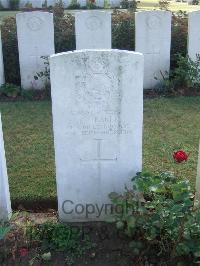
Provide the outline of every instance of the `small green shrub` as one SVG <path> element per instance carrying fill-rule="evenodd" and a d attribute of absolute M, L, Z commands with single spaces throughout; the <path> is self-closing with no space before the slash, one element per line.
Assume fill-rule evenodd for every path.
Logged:
<path fill-rule="evenodd" d="M 3 240 L 4 240 L 4 239 L 9 232 L 11 228 L 10 224 L 6 222 L 0 221 L 0 241 Z"/>
<path fill-rule="evenodd" d="M 77 257 L 81 256 L 88 250 L 93 246 L 89 239 L 88 235 L 85 232 L 84 235 L 80 228 L 76 227 L 71 227 L 64 224 L 53 222 L 47 222 L 40 225 L 28 225 L 25 230 L 25 234 L 28 242 L 31 243 L 37 242 L 41 247 L 41 250 L 48 253 L 42 255 L 46 257 L 49 256 L 51 250 L 56 251 L 60 251 L 65 252 L 66 259 L 67 265 L 72 265 L 74 261 Z"/>
<path fill-rule="evenodd" d="M 27 2 L 25 5 L 25 8 L 28 9 L 33 9 L 32 3 L 31 2 Z"/>
<path fill-rule="evenodd" d="M 194 192 L 190 186 L 189 181 L 176 178 L 171 172 L 166 172 L 156 176 L 146 173 L 139 173 L 132 180 L 132 189 L 127 189 L 123 194 L 111 193 L 110 197 L 114 205 L 121 206 L 123 211 L 119 214 L 114 215 L 117 228 L 123 231 L 130 239 L 130 247 L 135 255 L 141 254 L 150 258 L 150 261 L 156 258 L 156 262 L 165 263 L 161 265 L 174 265 L 174 260 L 185 257 L 191 262 L 197 261 L 200 257 L 200 210 L 194 208 L 194 200 L 193 202 Z"/>
<path fill-rule="evenodd" d="M 0 88 L 0 96 L 4 96 L 12 98 L 16 98 L 16 97 L 21 95 L 21 89 L 20 87 L 13 84 L 9 84 L 7 83 L 3 85 Z"/>
<path fill-rule="evenodd" d="M 18 48 L 17 35 L 16 22 L 15 17 L 8 17 L 3 19 L 1 30 L 2 28 L 2 44 L 4 60 L 5 78 L 7 83 L 12 83 L 18 85 L 20 84 L 20 76 L 19 57 Z"/>
<path fill-rule="evenodd" d="M 159 4 L 159 9 L 164 10 L 168 10 L 169 8 L 169 6 L 170 2 L 166 0 L 161 0 L 157 3 Z"/>
<path fill-rule="evenodd" d="M 96 0 L 87 0 L 86 7 L 88 9 L 97 9 L 97 7 L 95 1 Z"/>
<path fill-rule="evenodd" d="M 120 2 L 120 7 L 123 9 L 132 9 L 130 10 L 136 11 L 137 9 L 137 1 L 135 0 L 128 1 L 130 0 L 128 0 L 124 0 Z"/>
<path fill-rule="evenodd" d="M 67 9 L 80 9 L 81 7 L 77 0 L 71 0 L 71 2 Z"/>
<path fill-rule="evenodd" d="M 179 54 L 185 57 L 187 53 L 187 44 L 188 24 L 188 16 L 186 13 L 186 12 L 179 11 L 178 13 L 173 13 L 172 20 L 172 34 L 171 39 L 172 37 L 171 44 L 171 56 L 170 60 L 171 64 L 171 69 L 173 69 L 177 67 L 177 55 Z"/>
<path fill-rule="evenodd" d="M 162 86 L 162 90 L 163 89 L 169 92 L 176 92 L 180 90 L 186 90 L 190 88 L 199 87 L 200 87 L 200 61 L 197 56 L 197 61 L 192 61 L 189 57 L 189 56 L 184 57 L 181 55 L 177 55 L 177 66 L 175 69 L 171 70 L 169 74 L 169 78 L 165 78 L 163 74 L 163 79 L 161 82 Z"/>
<path fill-rule="evenodd" d="M 20 0 L 10 0 L 9 3 L 10 9 L 13 10 L 18 10 L 19 8 L 19 6 Z"/>
<path fill-rule="evenodd" d="M 127 13 L 114 10 L 112 17 L 112 46 L 114 49 L 133 50 L 135 49 L 135 23 L 133 14 L 131 12 L 127 12 Z"/>
<path fill-rule="evenodd" d="M 56 53 L 67 51 L 75 50 L 76 45 L 75 42 L 75 22 L 74 17 L 70 14 L 69 13 L 65 15 L 64 12 L 64 8 L 63 10 L 61 6 L 61 10 L 58 6 L 55 6 L 53 10 L 54 15 L 54 19 L 55 39 L 55 47 Z"/>
<path fill-rule="evenodd" d="M 199 5 L 199 0 L 193 0 L 192 3 L 192 5 Z"/>

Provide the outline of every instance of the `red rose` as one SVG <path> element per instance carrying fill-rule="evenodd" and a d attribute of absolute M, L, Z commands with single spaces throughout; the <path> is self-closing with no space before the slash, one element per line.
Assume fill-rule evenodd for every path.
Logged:
<path fill-rule="evenodd" d="M 180 163 L 184 161 L 187 161 L 188 157 L 188 153 L 187 155 L 186 152 L 182 150 L 179 150 L 173 153 L 173 157 L 176 162 Z"/>
<path fill-rule="evenodd" d="M 19 249 L 20 257 L 26 257 L 28 254 L 28 249 L 26 248 L 21 248 Z"/>

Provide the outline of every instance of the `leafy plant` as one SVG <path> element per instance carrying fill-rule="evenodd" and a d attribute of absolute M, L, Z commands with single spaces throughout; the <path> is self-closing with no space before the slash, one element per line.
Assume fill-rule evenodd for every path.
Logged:
<path fill-rule="evenodd" d="M 9 0 L 9 5 L 11 10 L 18 10 L 19 8 L 19 4 L 20 0 Z"/>
<path fill-rule="evenodd" d="M 9 224 L 10 223 L 8 223 L 1 221 L 0 222 L 0 241 L 3 240 L 10 230 L 11 228 Z"/>
<path fill-rule="evenodd" d="M 122 12 L 115 10 L 114 9 L 112 16 L 112 47 L 117 49 L 134 50 L 135 48 L 135 33 L 134 35 L 135 29 L 135 24 L 134 17 L 131 12 Z"/>
<path fill-rule="evenodd" d="M 81 6 L 80 5 L 77 0 L 71 0 L 71 2 L 69 6 L 68 5 L 68 9 L 80 9 Z"/>
<path fill-rule="evenodd" d="M 3 96 L 1 95 L 8 97 L 15 98 L 21 94 L 21 89 L 20 87 L 13 84 L 9 84 L 7 83 L 3 85 L 0 88 L 0 96 Z"/>
<path fill-rule="evenodd" d="M 168 10 L 169 8 L 169 6 L 170 2 L 166 0 L 161 0 L 157 3 L 159 4 L 159 9 L 164 10 Z"/>
<path fill-rule="evenodd" d="M 173 13 L 172 20 L 172 32 L 171 39 L 172 37 L 171 44 L 171 53 L 170 64 L 172 71 L 176 66 L 177 68 L 177 55 L 179 54 L 185 57 L 187 53 L 187 45 L 188 25 L 188 15 L 186 12 L 180 11 L 176 13 Z"/>
<path fill-rule="evenodd" d="M 131 0 L 122 0 L 120 4 L 120 7 L 123 9 L 132 9 L 130 10 L 136 11 L 137 7 L 137 2 L 138 1 L 134 0 L 129 1 Z"/>
<path fill-rule="evenodd" d="M 197 55 L 197 61 L 190 60 L 189 56 L 183 57 L 182 55 L 178 55 L 177 58 L 177 67 L 169 73 L 169 77 L 164 77 L 168 75 L 161 75 L 163 76 L 163 80 L 162 85 L 164 89 L 171 92 L 175 92 L 179 90 L 180 89 L 184 90 L 193 87 L 199 87 L 200 85 L 200 61 Z"/>
<path fill-rule="evenodd" d="M 83 255 L 86 251 L 92 247 L 92 245 L 87 234 L 83 234 L 82 230 L 76 227 L 71 227 L 60 223 L 52 222 L 48 222 L 40 225 L 33 225 L 27 226 L 26 231 L 26 235 L 27 239 L 31 242 L 36 241 L 41 243 L 42 250 L 49 252 L 49 250 L 61 251 L 66 252 L 67 257 L 66 260 L 72 261 L 78 256 Z"/>
<path fill-rule="evenodd" d="M 87 0 L 86 7 L 88 9 L 96 9 L 97 7 L 95 1 L 96 0 Z"/>
<path fill-rule="evenodd" d="M 117 228 L 123 231 L 130 239 L 130 247 L 135 255 L 143 254 L 147 255 L 151 258 L 155 257 L 157 261 L 168 262 L 170 266 L 175 259 L 179 259 L 181 255 L 194 262 L 200 258 L 200 210 L 194 208 L 193 203 L 194 192 L 191 188 L 188 180 L 181 180 L 177 178 L 170 172 L 166 172 L 156 176 L 146 173 L 139 173 L 132 180 L 132 190 L 126 189 L 123 194 L 111 193 L 110 196 L 112 203 L 116 206 L 121 206 L 123 211 L 119 214 L 115 214 L 115 220 Z"/>
<path fill-rule="evenodd" d="M 192 5 L 199 5 L 199 0 L 193 0 L 192 3 Z"/>
<path fill-rule="evenodd" d="M 110 4 L 109 0 L 104 0 L 104 9 L 109 9 L 110 8 Z"/>
<path fill-rule="evenodd" d="M 19 58 L 18 47 L 17 36 L 16 21 L 15 17 L 8 17 L 3 20 L 1 28 L 2 36 L 2 46 L 3 50 L 4 60 L 5 78 L 7 83 L 12 83 L 18 85 L 20 85 L 20 75 Z"/>

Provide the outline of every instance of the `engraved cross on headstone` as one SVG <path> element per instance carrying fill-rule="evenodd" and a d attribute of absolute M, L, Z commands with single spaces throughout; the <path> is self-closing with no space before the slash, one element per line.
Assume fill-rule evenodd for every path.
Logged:
<path fill-rule="evenodd" d="M 33 60 L 36 67 L 39 68 L 41 65 L 41 56 L 39 52 L 39 50 L 37 46 L 34 47 L 34 51 L 33 55 L 30 55 L 31 59 L 32 60 Z"/>
<path fill-rule="evenodd" d="M 103 139 L 95 139 L 95 140 L 97 144 L 97 154 L 95 158 L 89 159 L 81 159 L 83 158 L 79 159 L 83 162 L 97 162 L 98 166 L 98 179 L 102 178 L 101 177 L 101 171 L 102 163 L 111 162 L 115 162 L 117 161 L 117 157 L 113 158 L 103 158 L 102 155 L 102 143 Z"/>

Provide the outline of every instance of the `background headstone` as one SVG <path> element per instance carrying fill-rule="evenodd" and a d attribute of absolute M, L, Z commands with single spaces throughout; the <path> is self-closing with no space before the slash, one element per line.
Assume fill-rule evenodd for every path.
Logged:
<path fill-rule="evenodd" d="M 86 49 L 110 49 L 111 47 L 111 13 L 109 12 L 103 11 L 89 10 L 91 11 L 87 11 L 77 12 L 75 15 L 75 20 L 76 42 L 76 48 L 77 50 Z"/>
<path fill-rule="evenodd" d="M 3 133 L 1 118 L 1 113 L 0 115 L 0 222 L 1 220 L 5 221 L 9 220 L 12 214 L 10 198 L 9 188 L 7 172 L 6 162 L 4 146 Z"/>
<path fill-rule="evenodd" d="M 137 11 L 135 20 L 136 26 L 136 34 L 135 38 L 136 44 L 136 51 L 144 54 L 144 89 L 150 89 L 155 88 L 156 85 L 159 84 L 162 79 L 161 71 L 165 77 L 169 75 L 165 72 L 169 73 L 170 65 L 170 57 L 171 35 L 171 12 L 167 11 L 143 11 L 138 13 Z M 156 81 L 155 76 L 157 79 Z"/>
<path fill-rule="evenodd" d="M 2 49 L 2 45 L 1 30 L 0 32 L 0 86 L 5 83 L 4 69 L 3 54 Z"/>
<path fill-rule="evenodd" d="M 19 13 L 16 15 L 17 25 L 17 29 L 19 52 L 20 69 L 21 77 L 21 84 L 24 89 L 40 89 L 44 87 L 44 80 L 39 79 L 35 81 L 34 77 L 37 72 L 43 71 L 45 67 L 44 63 L 45 61 L 40 56 L 49 56 L 55 53 L 54 42 L 54 33 L 53 14 L 46 12 L 35 11 L 33 12 L 29 12 Z"/>
<path fill-rule="evenodd" d="M 59 215 L 62 221 L 78 222 L 83 221 L 103 221 L 106 215 L 105 206 L 110 203 L 107 195 L 111 192 L 121 192 L 135 174 L 142 169 L 142 135 L 143 113 L 143 56 L 138 53 L 116 50 L 84 50 L 53 55 L 50 59 L 53 115 L 56 168 L 57 189 L 59 209 Z M 87 217 L 86 211 L 87 204 L 92 204 L 93 213 Z M 100 216 L 98 217 L 97 208 L 103 208 Z M 72 208 L 73 212 L 69 213 Z"/>
<path fill-rule="evenodd" d="M 9 0 L 1 0 L 1 3 L 4 8 L 9 8 Z"/>
<path fill-rule="evenodd" d="M 95 3 L 97 7 L 102 7 L 103 9 L 104 5 L 104 0 L 96 0 Z"/>
<path fill-rule="evenodd" d="M 194 12 L 189 12 L 188 23 L 188 54 L 190 58 L 194 61 L 198 60 L 197 59 L 197 55 L 199 55 L 200 57 L 200 31 L 198 25 L 200 25 L 200 11 L 192 11 Z"/>
<path fill-rule="evenodd" d="M 24 0 L 20 0 L 19 3 L 19 7 L 22 8 L 26 7 L 26 3 L 27 5 L 28 3 L 32 5 L 33 8 L 42 8 L 44 1 L 45 0 L 28 0 L 30 1 Z"/>
<path fill-rule="evenodd" d="M 121 4 L 121 0 L 110 0 L 109 3 L 110 1 L 110 5 L 113 9 L 114 8 L 118 7 L 119 8 Z"/>

